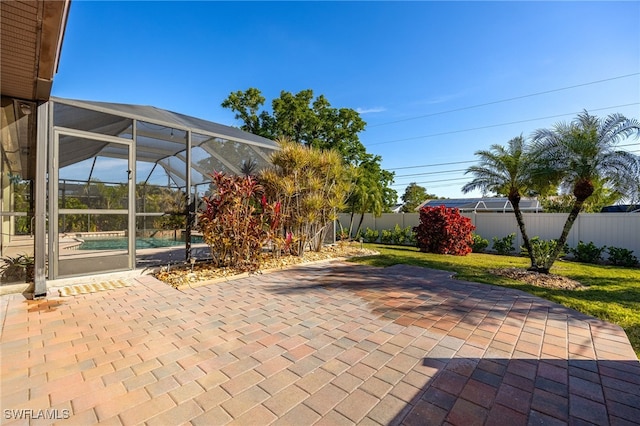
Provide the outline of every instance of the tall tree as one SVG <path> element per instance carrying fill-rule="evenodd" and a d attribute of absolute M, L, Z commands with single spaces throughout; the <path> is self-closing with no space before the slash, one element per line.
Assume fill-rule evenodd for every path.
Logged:
<path fill-rule="evenodd" d="M 565 223 L 556 248 L 548 260 L 538 270 L 548 273 L 566 242 L 569 233 L 586 200 L 591 197 L 599 180 L 607 187 L 624 195 L 630 199 L 637 199 L 640 179 L 640 157 L 629 152 L 617 149 L 618 142 L 632 136 L 636 138 L 640 137 L 640 122 L 634 119 L 628 119 L 620 114 L 612 114 L 603 119 L 591 115 L 585 110 L 571 122 L 557 124 L 551 129 L 539 129 L 533 133 L 533 145 L 534 159 L 538 164 L 542 172 L 559 179 L 560 188 L 572 194 L 574 198 L 573 204 Z"/>
<path fill-rule="evenodd" d="M 530 166 L 530 160 L 526 151 L 525 140 L 521 135 L 510 140 L 506 146 L 495 144 L 488 150 L 477 151 L 475 155 L 479 158 L 479 164 L 468 168 L 465 174 L 472 174 L 474 179 L 463 186 L 462 191 L 466 193 L 478 189 L 485 193 L 490 192 L 506 195 L 513 206 L 514 214 L 523 239 L 524 245 L 529 255 L 531 263 L 531 269 L 538 269 L 533 253 L 520 207 L 520 201 L 523 193 L 527 191 L 532 185 L 532 176 Z"/>
<path fill-rule="evenodd" d="M 249 90 L 232 92 L 220 105 L 224 108 L 230 109 L 235 112 L 235 118 L 242 121 L 241 129 L 248 132 L 271 139 L 275 139 L 276 137 L 274 118 L 265 111 L 259 112 L 260 108 L 264 105 L 265 99 L 259 90 L 254 88 L 247 89 Z"/>
<path fill-rule="evenodd" d="M 423 187 L 412 181 L 406 188 L 404 193 L 401 198 L 404 204 L 401 210 L 406 213 L 411 213 L 415 212 L 416 208 L 427 199 L 436 199 L 441 198 L 433 194 L 428 194 L 426 188 Z"/>
<path fill-rule="evenodd" d="M 381 170 L 381 157 L 368 154 L 358 135 L 367 125 L 361 118 L 358 112 L 349 108 L 333 108 L 323 94 L 315 98 L 312 90 L 303 90 L 295 94 L 282 90 L 279 97 L 272 101 L 272 115 L 265 111 L 259 112 L 265 101 L 259 89 L 251 88 L 243 92 L 234 92 L 222 103 L 222 107 L 230 109 L 236 113 L 235 117 L 243 122 L 241 129 L 272 139 L 285 138 L 309 147 L 325 150 L 329 149 L 336 150 L 341 156 L 345 164 L 359 170 L 353 176 L 354 187 L 349 198 L 348 211 L 360 213 L 363 206 L 369 206 L 367 211 L 378 212 L 377 201 L 381 203 L 382 211 L 388 211 L 395 202 L 397 195 L 395 191 L 389 187 L 393 182 L 393 173 Z M 362 186 L 365 181 L 370 182 L 366 187 Z M 357 204 L 357 210 L 350 209 Z M 372 199 L 371 191 L 376 195 Z"/>
<path fill-rule="evenodd" d="M 341 154 L 346 163 L 356 164 L 362 161 L 362 156 L 366 154 L 366 149 L 359 139 L 358 134 L 365 129 L 366 124 L 357 111 L 347 108 L 333 108 L 323 94 L 314 99 L 313 91 L 309 89 L 294 94 L 282 90 L 279 97 L 272 101 L 272 114 L 260 110 L 266 101 L 258 89 L 252 88 L 245 91 L 232 92 L 222 103 L 222 107 L 230 109 L 236 113 L 235 118 L 242 121 L 241 128 L 246 131 L 272 139 L 287 138 L 304 145 L 320 149 L 335 149 Z"/>

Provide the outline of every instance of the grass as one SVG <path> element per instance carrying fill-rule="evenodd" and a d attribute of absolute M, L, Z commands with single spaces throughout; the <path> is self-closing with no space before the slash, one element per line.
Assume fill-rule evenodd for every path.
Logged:
<path fill-rule="evenodd" d="M 377 244 L 365 244 L 365 247 L 379 251 L 380 255 L 354 259 L 353 261 L 370 265 L 384 267 L 396 264 L 406 264 L 455 272 L 459 279 L 469 281 L 516 288 L 606 321 L 620 325 L 625 331 L 638 357 L 640 358 L 640 268 L 631 268 L 586 264 L 563 261 L 557 261 L 552 269 L 551 273 L 568 277 L 588 286 L 588 290 L 578 291 L 542 288 L 487 273 L 490 268 L 529 267 L 528 258 L 475 253 L 465 256 L 456 256 L 422 253 L 415 247 L 381 245 Z"/>

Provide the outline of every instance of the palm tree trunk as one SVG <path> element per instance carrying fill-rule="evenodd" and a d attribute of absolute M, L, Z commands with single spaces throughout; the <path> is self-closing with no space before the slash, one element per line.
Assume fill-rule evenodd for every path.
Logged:
<path fill-rule="evenodd" d="M 559 239 L 556 246 L 549 259 L 543 266 L 544 267 L 539 268 L 539 272 L 548 273 L 562 250 L 567 241 L 568 235 L 583 206 L 585 199 L 576 199 L 576 200 L 568 216 Z"/>
<path fill-rule="evenodd" d="M 521 199 L 521 196 L 518 190 L 514 186 L 508 195 L 508 198 L 512 205 L 518 226 L 523 239 L 524 245 L 526 249 L 530 259 L 531 265 L 529 270 L 536 271 L 538 270 L 538 268 L 528 235 L 526 229 L 522 213 L 519 206 L 519 203 Z"/>
<path fill-rule="evenodd" d="M 361 214 L 360 218 L 356 232 L 354 236 L 354 238 L 358 236 L 359 232 L 360 232 L 364 217 L 365 213 L 365 211 L 362 211 Z"/>
<path fill-rule="evenodd" d="M 355 208 L 355 202 L 354 205 L 353 204 L 350 217 L 349 230 L 349 238 L 352 238 L 352 234 L 354 218 Z"/>
<path fill-rule="evenodd" d="M 538 270 L 538 266 L 536 262 L 535 258 L 526 229 L 522 213 L 520 209 L 518 200 L 517 202 L 512 201 L 512 205 L 514 210 L 515 217 L 523 239 L 525 249 L 526 249 L 530 259 L 531 265 L 529 270 L 536 271 Z"/>

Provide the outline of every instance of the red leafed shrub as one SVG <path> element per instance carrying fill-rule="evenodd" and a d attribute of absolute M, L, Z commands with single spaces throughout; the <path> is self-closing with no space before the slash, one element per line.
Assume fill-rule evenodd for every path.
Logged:
<path fill-rule="evenodd" d="M 426 252 L 442 254 L 465 255 L 471 252 L 473 242 L 472 231 L 476 228 L 472 224 L 470 219 L 460 215 L 458 209 L 440 206 L 438 207 L 425 207 L 420 210 L 420 225 L 413 228 L 416 234 L 417 246 L 422 252 Z"/>
<path fill-rule="evenodd" d="M 230 267 L 243 271 L 256 271 L 260 265 L 262 247 L 277 227 L 280 220 L 280 204 L 269 204 L 263 194 L 263 190 L 253 177 L 243 177 L 214 172 L 211 176 L 217 190 L 213 196 L 203 198 L 204 205 L 199 214 L 199 225 L 204 237 L 204 241 L 210 246 L 214 265 L 221 267 Z"/>

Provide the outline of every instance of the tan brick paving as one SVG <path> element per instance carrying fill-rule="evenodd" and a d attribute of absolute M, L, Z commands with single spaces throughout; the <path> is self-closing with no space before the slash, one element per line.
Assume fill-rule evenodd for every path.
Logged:
<path fill-rule="evenodd" d="M 337 262 L 317 264 L 179 291 L 144 275 L 125 288 L 28 302 L 18 294 L 0 297 L 2 333 L 0 340 L 0 405 L 8 410 L 69 410 L 71 418 L 59 424 L 168 425 L 262 424 L 318 425 L 457 424 L 633 424 L 640 416 L 640 365 L 622 329 L 519 291 L 452 280 L 448 273 L 400 265 L 382 269 Z M 2 424 L 53 424 L 51 420 L 2 419 Z"/>

